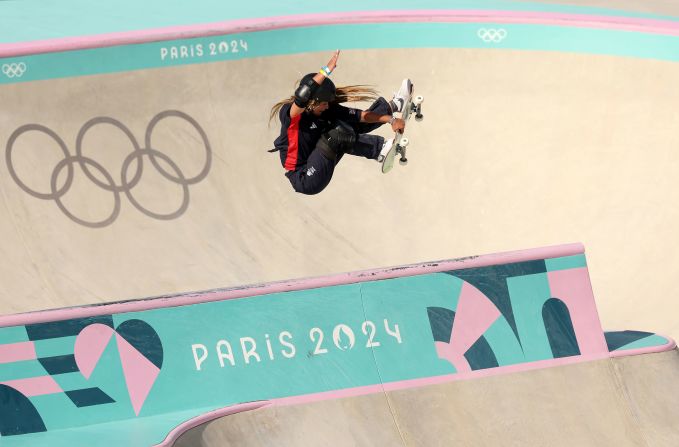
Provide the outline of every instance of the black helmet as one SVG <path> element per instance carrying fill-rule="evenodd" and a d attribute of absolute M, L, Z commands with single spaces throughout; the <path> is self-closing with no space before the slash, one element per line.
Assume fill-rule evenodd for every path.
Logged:
<path fill-rule="evenodd" d="M 335 94 L 336 90 L 335 84 L 328 78 L 326 77 L 321 84 L 317 89 L 311 99 L 313 99 L 319 102 L 333 102 L 336 98 Z M 316 77 L 316 73 L 309 73 L 302 78 L 300 85 L 308 85 L 312 78 Z"/>

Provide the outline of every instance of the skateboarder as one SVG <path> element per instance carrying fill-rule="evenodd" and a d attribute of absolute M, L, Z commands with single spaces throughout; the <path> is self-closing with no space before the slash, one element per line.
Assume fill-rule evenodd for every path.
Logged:
<path fill-rule="evenodd" d="M 329 77 L 336 67 L 339 54 L 339 49 L 334 54 L 326 66 L 322 67 L 318 73 L 310 73 L 303 77 L 293 96 L 274 105 L 271 111 L 270 120 L 278 114 L 281 124 L 281 135 L 275 140 L 272 152 L 279 151 L 281 162 L 286 171 L 286 175 L 296 192 L 310 195 L 318 194 L 329 184 L 337 164 L 345 153 L 375 160 L 381 155 L 385 155 L 391 147 L 393 139 L 386 140 L 380 136 L 367 134 L 384 124 L 390 124 L 394 132 L 402 132 L 406 122 L 393 116 L 393 112 L 402 112 L 404 99 L 410 90 L 410 81 L 406 79 L 399 90 L 389 102 L 377 94 L 373 89 L 363 86 L 336 87 Z M 374 100 L 367 110 L 345 107 L 340 103 Z"/>

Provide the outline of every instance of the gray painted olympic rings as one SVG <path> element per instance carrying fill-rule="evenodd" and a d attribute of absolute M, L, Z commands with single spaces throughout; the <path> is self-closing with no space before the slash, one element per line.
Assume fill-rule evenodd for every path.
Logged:
<path fill-rule="evenodd" d="M 27 124 L 16 129 L 8 139 L 5 155 L 6 163 L 11 177 L 23 191 L 34 197 L 44 200 L 53 200 L 64 214 L 73 221 L 81 225 L 93 228 L 105 227 L 113 223 L 118 217 L 121 207 L 120 194 L 124 193 L 132 205 L 145 215 L 158 220 L 170 220 L 180 217 L 189 207 L 189 186 L 203 180 L 209 173 L 212 161 L 212 149 L 206 133 L 197 121 L 186 113 L 175 110 L 167 110 L 156 115 L 146 128 L 145 147 L 141 147 L 130 130 L 118 120 L 110 117 L 96 117 L 86 122 L 77 134 L 75 155 L 71 155 L 62 138 L 48 127 L 38 124 Z M 21 180 L 15 169 L 13 159 L 16 140 L 28 132 L 39 132 L 45 134 L 57 143 L 64 157 L 55 167 L 50 178 L 50 192 L 43 192 L 34 190 Z M 179 118 L 189 123 L 199 134 L 206 151 L 205 162 L 200 172 L 195 176 L 187 178 L 175 161 L 152 145 L 153 132 L 158 122 L 169 117 Z M 132 151 L 126 157 L 122 164 L 119 184 L 114 178 L 100 163 L 83 154 L 83 142 L 88 132 L 96 125 L 105 125 L 112 126 L 124 134 L 131 141 Z M 73 184 L 75 164 L 79 167 L 88 179 L 99 188 L 114 194 L 114 208 L 111 214 L 105 219 L 93 222 L 80 218 L 67 209 L 62 200 Z M 134 196 L 132 192 L 142 178 L 144 169 L 144 157 L 148 157 L 155 169 L 166 179 L 182 187 L 182 202 L 177 210 L 167 213 L 156 212 L 141 204 Z M 67 175 L 63 185 L 58 186 L 60 173 L 67 168 Z M 135 172 L 130 176 L 130 165 L 136 161 Z M 162 160 L 169 169 L 159 163 L 158 159 Z M 99 172 L 99 176 L 94 175 L 92 170 Z"/>
<path fill-rule="evenodd" d="M 84 137 L 89 130 L 96 125 L 101 124 L 109 124 L 121 130 L 128 138 L 132 144 L 133 148 L 133 153 L 140 150 L 139 144 L 134 136 L 129 129 L 117 120 L 109 117 L 96 117 L 85 123 L 79 132 L 76 139 L 76 155 L 78 163 L 85 174 L 90 180 L 98 186 L 108 191 L 113 191 L 122 192 L 126 190 L 135 187 L 141 178 L 143 167 L 141 161 L 137 167 L 137 171 L 132 181 L 128 184 L 124 183 L 120 185 L 116 185 L 114 181 L 110 186 L 102 182 L 90 172 L 84 159 L 82 147 Z"/>
<path fill-rule="evenodd" d="M 156 156 L 165 161 L 178 176 L 171 179 L 174 182 L 181 185 L 183 189 L 183 200 L 178 210 L 168 214 L 164 214 L 156 213 L 142 206 L 133 196 L 130 189 L 125 189 L 125 193 L 129 201 L 140 211 L 150 217 L 161 220 L 170 220 L 180 216 L 187 210 L 189 203 L 189 191 L 188 187 L 190 183 L 185 177 L 175 162 L 165 154 L 154 149 L 141 149 L 137 153 L 133 152 L 128 155 L 124 161 L 121 169 L 123 182 L 126 183 L 126 174 L 130 163 L 135 159 L 140 159 L 138 163 L 141 167 L 143 155 L 149 155 L 154 161 Z M 158 169 L 162 173 L 166 171 Z"/>
<path fill-rule="evenodd" d="M 98 222 L 93 222 L 87 221 L 76 216 L 68 210 L 61 200 L 64 194 L 56 194 L 57 190 L 57 182 L 59 174 L 64 167 L 68 165 L 69 172 L 73 170 L 72 165 L 78 162 L 81 166 L 89 164 L 96 168 L 105 177 L 109 185 L 114 185 L 114 180 L 105 168 L 100 164 L 91 158 L 79 156 L 68 156 L 57 164 L 52 173 L 50 182 L 52 194 L 54 195 L 54 200 L 61 211 L 72 220 L 84 226 L 95 228 L 99 228 L 107 226 L 114 222 L 119 214 L 121 206 L 120 193 L 114 190 L 115 203 L 113 212 L 108 218 Z M 71 182 L 67 182 L 69 187 Z"/>
<path fill-rule="evenodd" d="M 180 111 L 172 110 L 167 110 L 156 115 L 151 121 L 147 127 L 145 139 L 145 144 L 146 148 L 150 148 L 154 147 L 151 140 L 154 128 L 160 120 L 173 116 L 184 119 L 192 125 L 199 133 L 204 144 L 207 149 L 206 154 L 206 162 L 204 167 L 201 172 L 192 178 L 186 179 L 182 177 L 182 179 L 171 175 L 158 164 L 154 153 L 150 153 L 149 156 L 154 166 L 164 177 L 173 182 L 183 184 L 184 181 L 188 184 L 194 184 L 203 180 L 209 172 L 211 165 L 211 155 L 210 144 L 207 135 L 199 124 L 190 116 Z"/>
<path fill-rule="evenodd" d="M 68 177 L 63 187 L 56 191 L 45 193 L 34 191 L 23 182 L 21 180 L 17 174 L 12 161 L 12 153 L 15 142 L 23 134 L 30 131 L 35 131 L 44 133 L 56 141 L 63 153 L 65 158 L 68 158 L 70 155 L 67 147 L 63 140 L 52 130 L 44 126 L 37 124 L 29 124 L 20 127 L 13 132 L 8 141 L 5 155 L 7 167 L 12 178 L 22 190 L 34 197 L 45 200 L 54 200 L 64 195 L 68 190 L 72 184 L 74 172 L 72 165 L 68 165 Z"/>

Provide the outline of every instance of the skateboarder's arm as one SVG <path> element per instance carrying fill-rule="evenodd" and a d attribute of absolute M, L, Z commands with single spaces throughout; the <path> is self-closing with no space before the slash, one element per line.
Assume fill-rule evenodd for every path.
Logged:
<path fill-rule="evenodd" d="M 383 115 L 368 111 L 363 111 L 361 114 L 361 122 L 370 123 L 380 123 L 385 124 L 389 123 L 392 125 L 392 129 L 396 132 L 402 132 L 405 127 L 405 121 L 399 118 L 396 118 L 391 115 Z"/>
<path fill-rule="evenodd" d="M 328 68 L 331 73 L 336 67 L 338 58 L 339 58 L 340 50 L 336 50 L 332 57 L 324 68 Z M 294 103 L 293 102 L 290 112 L 290 117 L 293 118 L 299 115 L 304 112 L 305 108 L 301 107 Z M 313 81 L 319 86 L 323 83 L 324 80 L 330 73 L 324 74 L 322 70 L 313 77 Z"/>
<path fill-rule="evenodd" d="M 291 108 L 290 111 L 290 118 L 293 118 L 299 115 L 304 112 L 305 109 L 300 107 L 293 103 Z"/>
<path fill-rule="evenodd" d="M 298 115 L 299 115 L 304 112 L 305 108 L 299 106 L 293 102 L 290 112 L 290 117 L 293 118 Z M 313 81 L 319 86 L 320 86 L 325 78 L 325 76 L 319 72 L 313 77 Z"/>

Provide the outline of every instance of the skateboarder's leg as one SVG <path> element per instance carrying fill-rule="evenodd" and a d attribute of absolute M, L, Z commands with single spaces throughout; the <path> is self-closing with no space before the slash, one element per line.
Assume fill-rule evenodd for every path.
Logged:
<path fill-rule="evenodd" d="M 385 139 L 382 137 L 377 135 L 359 134 L 355 144 L 347 153 L 351 155 L 360 156 L 370 159 L 377 159 L 377 158 L 385 143 Z"/>
<path fill-rule="evenodd" d="M 336 165 L 341 157 L 333 160 L 323 155 L 322 151 L 317 148 L 311 153 L 308 159 L 307 164 L 303 167 L 286 174 L 292 185 L 295 191 L 303 194 L 312 195 L 320 193 L 330 182 Z"/>
<path fill-rule="evenodd" d="M 373 112 L 382 115 L 392 115 L 392 108 L 388 101 L 384 97 L 379 97 L 366 111 Z M 355 131 L 359 134 L 363 134 L 371 132 L 376 129 L 380 127 L 384 123 L 360 123 L 355 126 Z"/>

